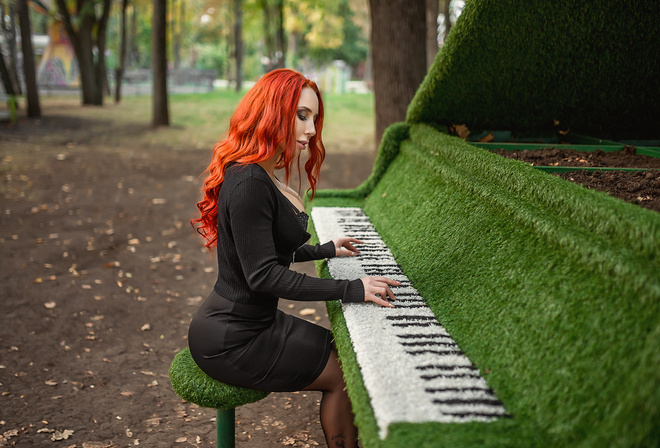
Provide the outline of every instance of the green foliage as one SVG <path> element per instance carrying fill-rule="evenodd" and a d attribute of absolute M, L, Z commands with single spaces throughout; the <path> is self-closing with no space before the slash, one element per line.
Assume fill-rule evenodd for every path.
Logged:
<path fill-rule="evenodd" d="M 433 66 L 409 107 L 407 120 L 416 123 L 466 124 L 471 130 L 508 129 L 515 131 L 540 131 L 553 129 L 553 120 L 558 120 L 562 127 L 588 134 L 611 137 L 657 137 L 660 129 L 660 69 L 657 52 L 660 47 L 660 11 L 655 0 L 634 0 L 623 2 L 612 0 L 593 2 L 581 1 L 475 0 L 467 3 L 456 25 L 451 31 Z"/>
<path fill-rule="evenodd" d="M 200 69 L 214 69 L 221 77 L 225 72 L 226 66 L 228 62 L 228 55 L 225 46 L 214 44 L 201 44 L 197 46 L 198 55 L 195 68 Z"/>
<path fill-rule="evenodd" d="M 660 414 L 660 276 L 660 214 L 539 172 L 523 163 L 499 157 L 423 125 L 412 125 L 399 151 L 364 202 L 364 208 L 399 263 L 444 326 L 479 369 L 513 418 L 489 423 L 453 424 L 394 424 L 386 441 L 377 440 L 374 420 L 352 356 L 340 311 L 333 305 L 328 308 L 362 434 L 364 447 L 451 446 L 523 447 L 659 446 L 660 436 L 657 425 Z M 312 205 L 340 205 L 342 199 L 336 194 L 331 198 L 320 195 Z M 354 192 L 348 191 L 346 204 L 355 204 Z"/>
<path fill-rule="evenodd" d="M 189 348 L 185 348 L 176 355 L 169 369 L 169 373 L 172 386 L 176 393 L 185 400 L 203 407 L 218 409 L 231 409 L 266 398 L 269 393 L 225 384 L 215 380 L 208 376 L 197 366 L 190 353 Z"/>

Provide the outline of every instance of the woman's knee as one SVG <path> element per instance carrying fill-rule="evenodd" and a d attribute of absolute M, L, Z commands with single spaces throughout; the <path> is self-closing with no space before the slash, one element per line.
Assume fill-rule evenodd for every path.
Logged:
<path fill-rule="evenodd" d="M 309 390 L 317 390 L 330 392 L 331 391 L 343 390 L 345 386 L 343 375 L 335 350 L 332 350 L 324 369 L 317 379 L 304 389 Z"/>

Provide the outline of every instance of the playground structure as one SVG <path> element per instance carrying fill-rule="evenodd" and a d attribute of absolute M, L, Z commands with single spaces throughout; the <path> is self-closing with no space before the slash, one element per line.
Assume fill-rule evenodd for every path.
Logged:
<path fill-rule="evenodd" d="M 636 140 L 639 149 L 657 155 L 660 109 L 660 67 L 650 53 L 660 47 L 660 31 L 655 27 L 660 11 L 656 3 L 639 0 L 622 5 L 617 2 L 526 2 L 470 1 L 408 109 L 407 122 L 392 125 L 384 135 L 371 177 L 355 190 L 321 190 L 307 208 L 312 215 L 325 207 L 355 207 L 362 209 L 400 266 L 436 317 L 504 405 L 508 416 L 487 422 L 393 421 L 383 430 L 356 349 L 356 343 L 347 326 L 347 309 L 338 303 L 329 303 L 329 314 L 364 447 L 514 446 L 656 446 L 660 443 L 657 422 L 660 417 L 660 276 L 660 214 L 559 179 L 518 161 L 508 160 L 448 133 L 451 125 L 466 125 L 473 135 L 506 134 L 515 142 L 565 141 L 593 144 L 605 136 L 614 142 Z M 377 349 L 390 363 L 407 362 L 389 356 L 385 347 Z M 318 264 L 320 275 L 332 275 L 326 262 Z"/>

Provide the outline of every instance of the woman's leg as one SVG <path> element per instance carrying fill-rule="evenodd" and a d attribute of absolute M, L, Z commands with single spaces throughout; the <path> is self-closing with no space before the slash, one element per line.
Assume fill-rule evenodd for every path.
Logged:
<path fill-rule="evenodd" d="M 339 364 L 336 351 L 332 348 L 327 364 L 323 371 L 315 381 L 304 389 L 307 390 L 315 390 L 323 392 L 320 408 L 320 419 L 327 443 L 329 448 L 353 448 L 358 447 L 357 436 L 357 429 L 353 423 L 354 419 L 349 398 L 346 390 L 342 372 Z"/>

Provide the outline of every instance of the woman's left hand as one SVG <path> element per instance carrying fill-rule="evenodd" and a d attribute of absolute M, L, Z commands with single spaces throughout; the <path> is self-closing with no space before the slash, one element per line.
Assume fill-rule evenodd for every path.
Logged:
<path fill-rule="evenodd" d="M 354 256 L 360 254 L 359 250 L 357 250 L 352 244 L 363 244 L 363 242 L 357 239 L 349 237 L 345 237 L 341 238 L 337 238 L 332 240 L 335 246 L 336 256 Z"/>

